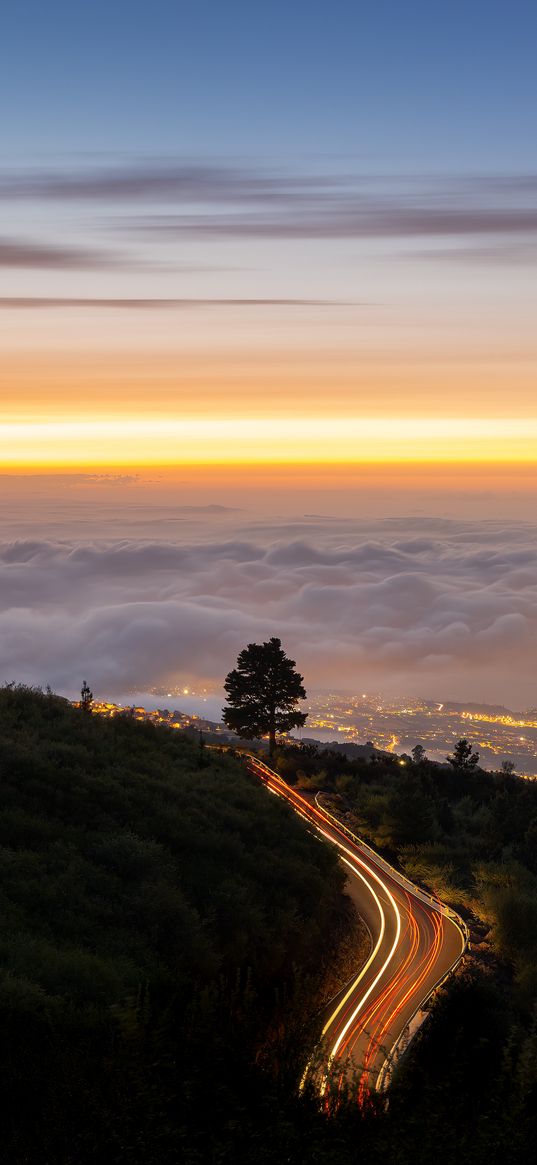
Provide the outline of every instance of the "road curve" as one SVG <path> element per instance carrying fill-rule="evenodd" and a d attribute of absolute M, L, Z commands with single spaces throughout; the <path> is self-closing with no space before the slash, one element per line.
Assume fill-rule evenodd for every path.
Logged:
<path fill-rule="evenodd" d="M 446 906 L 411 883 L 350 832 L 326 808 L 284 783 L 281 778 L 255 756 L 246 757 L 249 770 L 260 778 L 271 791 L 282 797 L 324 837 L 337 846 L 353 885 L 352 897 L 371 934 L 372 949 L 368 960 L 330 1005 L 322 1033 L 321 1068 L 316 1070 L 320 1092 L 332 1096 L 351 1081 L 362 1106 L 371 1092 L 382 1090 L 386 1083 L 386 1072 L 394 1050 L 417 1011 L 423 1006 L 433 990 L 457 965 L 466 949 L 468 936 L 464 923 Z"/>

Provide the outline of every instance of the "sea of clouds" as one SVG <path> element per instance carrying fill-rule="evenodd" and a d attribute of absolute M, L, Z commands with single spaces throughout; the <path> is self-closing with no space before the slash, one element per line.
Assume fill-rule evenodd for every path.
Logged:
<path fill-rule="evenodd" d="M 373 522 L 320 518 L 253 522 L 246 517 L 222 524 L 206 515 L 201 529 L 188 526 L 181 538 L 76 539 L 23 538 L 0 543 L 0 682 L 16 680 L 74 695 L 87 676 L 97 697 L 120 698 L 129 690 L 146 691 L 154 685 L 171 686 L 184 678 L 220 685 L 244 644 L 278 635 L 312 688 L 376 689 L 441 699 L 474 699 L 522 707 L 537 703 L 537 530 L 531 523 L 475 522 L 434 518 L 396 518 Z"/>

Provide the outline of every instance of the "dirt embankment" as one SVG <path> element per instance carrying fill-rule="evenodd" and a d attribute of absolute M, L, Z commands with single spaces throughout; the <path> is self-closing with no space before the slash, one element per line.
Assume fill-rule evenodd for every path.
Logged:
<path fill-rule="evenodd" d="M 340 919 L 332 934 L 332 945 L 326 953 L 325 972 L 319 991 L 319 1007 L 325 1006 L 351 978 L 359 972 L 365 963 L 372 949 L 371 936 L 357 909 L 358 888 L 354 879 L 348 878 L 345 889 L 345 906 Z"/>

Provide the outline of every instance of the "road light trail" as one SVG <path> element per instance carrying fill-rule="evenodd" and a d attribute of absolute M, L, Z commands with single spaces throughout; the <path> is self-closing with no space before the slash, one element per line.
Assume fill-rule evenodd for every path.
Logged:
<path fill-rule="evenodd" d="M 367 961 L 333 1003 L 324 1024 L 321 1041 L 322 1067 L 315 1072 L 320 1094 L 332 1097 L 348 1082 L 357 1080 L 357 1100 L 363 1106 L 372 1092 L 385 1086 L 387 1062 L 412 1018 L 425 1003 L 436 986 L 457 966 L 467 946 L 467 933 L 462 922 L 441 902 L 412 884 L 357 838 L 327 810 L 288 785 L 272 770 L 257 758 L 250 756 L 247 760 L 248 766 L 272 792 L 282 797 L 328 841 L 336 846 L 353 882 L 359 910 L 372 936 L 372 950 Z"/>
<path fill-rule="evenodd" d="M 378 939 L 369 957 L 361 971 L 360 971 L 328 1020 L 323 1028 L 322 1035 L 325 1036 L 341 1010 L 353 993 L 358 985 L 364 977 L 372 964 L 375 960 L 378 952 L 381 945 L 385 930 L 385 916 L 380 899 L 365 877 L 342 855 L 341 859 L 352 871 L 355 874 L 363 880 L 364 884 L 374 898 L 379 908 L 380 920 L 380 926 Z"/>

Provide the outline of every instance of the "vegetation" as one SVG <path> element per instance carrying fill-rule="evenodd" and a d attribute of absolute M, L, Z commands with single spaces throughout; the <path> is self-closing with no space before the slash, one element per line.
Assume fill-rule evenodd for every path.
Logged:
<path fill-rule="evenodd" d="M 509 776 L 433 768 L 426 761 L 359 763 L 312 748 L 285 748 L 276 760 L 288 780 L 320 787 L 357 828 L 466 911 L 479 910 L 493 937 L 480 958 L 445 991 L 395 1079 L 388 1111 L 359 1111 L 354 1101 L 327 1119 L 313 1094 L 297 1092 L 300 1076 L 317 1034 L 325 973 L 351 923 L 341 891 L 342 875 L 334 856 L 281 801 L 268 795 L 233 757 L 199 746 L 180 733 L 119 717 L 110 721 L 82 713 L 56 696 L 10 687 L 0 690 L 0 776 L 4 811 L 0 823 L 0 904 L 1 1127 L 5 1158 L 15 1165 L 86 1165 L 103 1160 L 126 1165 L 266 1165 L 281 1158 L 291 1165 L 372 1165 L 381 1158 L 402 1165 L 452 1165 L 466 1159 L 477 1165 L 523 1165 L 533 1159 L 537 1082 L 537 1038 L 530 1012 L 534 990 L 529 953 L 535 939 L 537 860 L 536 789 Z"/>
<path fill-rule="evenodd" d="M 320 844 L 282 802 L 268 795 L 236 759 L 198 747 L 180 734 L 121 717 L 108 722 L 84 713 L 54 696 L 11 687 L 0 690 L 0 774 L 3 808 L 0 824 L 0 915 L 2 1059 L 3 1137 L 6 1159 L 60 1162 L 105 1159 L 154 1160 L 195 1122 L 196 1106 L 206 1103 L 206 1086 L 227 1094 L 235 1057 L 240 1059 L 243 1073 L 262 1058 L 279 999 L 294 996 L 344 910 L 343 877 L 332 850 Z M 150 1128 L 157 1141 L 150 1151 L 142 1146 Z M 211 1077 L 216 1064 L 223 1078 L 219 1084 Z"/>
<path fill-rule="evenodd" d="M 86 680 L 83 680 L 81 691 L 80 707 L 81 711 L 88 713 L 92 711 L 93 703 L 93 694 Z"/>
<path fill-rule="evenodd" d="M 479 754 L 475 751 L 473 751 L 472 746 L 465 738 L 459 740 L 454 750 L 453 754 L 446 758 L 453 768 L 459 771 L 470 771 L 478 766 L 479 758 Z M 425 760 L 424 755 L 420 760 Z"/>
<path fill-rule="evenodd" d="M 248 741 L 268 734 L 270 756 L 274 753 L 277 733 L 285 733 L 305 723 L 307 716 L 297 710 L 298 701 L 306 698 L 302 676 L 295 671 L 295 661 L 288 658 L 281 646 L 281 641 L 274 637 L 262 644 L 249 644 L 238 656 L 236 668 L 229 673 L 224 685 L 230 705 L 223 710 L 223 719 L 227 726 Z"/>

